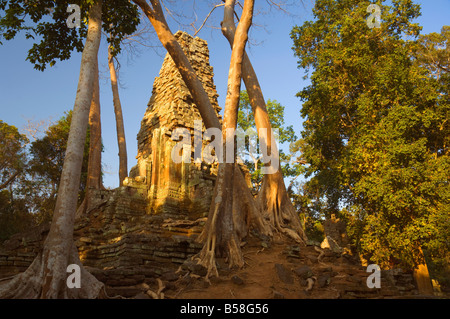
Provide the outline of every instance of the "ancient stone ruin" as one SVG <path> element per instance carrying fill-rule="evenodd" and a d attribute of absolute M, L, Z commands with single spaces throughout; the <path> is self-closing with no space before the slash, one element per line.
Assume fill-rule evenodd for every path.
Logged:
<path fill-rule="evenodd" d="M 321 244 L 321 248 L 325 249 L 326 248 L 330 249 L 335 252 L 342 252 L 349 249 L 348 245 L 349 245 L 346 232 L 346 227 L 345 223 L 338 218 L 335 217 L 335 214 L 332 214 L 330 218 L 325 220 L 323 223 L 325 238 Z"/>
<path fill-rule="evenodd" d="M 194 278 L 179 275 L 180 266 L 200 276 L 206 273 L 188 258 L 199 252 L 202 247 L 196 240 L 205 223 L 213 193 L 217 167 L 194 161 L 192 153 L 190 163 L 175 163 L 171 158 L 171 152 L 177 141 L 170 139 L 175 128 L 187 128 L 191 133 L 193 150 L 203 145 L 195 145 L 194 125 L 201 117 L 189 92 L 171 58 L 166 55 L 159 75 L 154 81 L 152 94 L 137 137 L 138 147 L 137 164 L 131 171 L 123 186 L 113 190 L 94 190 L 91 209 L 76 223 L 74 235 L 82 263 L 95 276 L 106 285 L 109 296 L 119 294 L 125 297 L 135 296 L 147 289 L 149 284 L 155 283 L 156 278 L 165 282 L 166 288 L 171 283 Z M 316 247 L 301 247 L 295 245 L 275 251 L 283 257 L 276 261 L 274 276 L 291 290 L 294 284 L 308 292 L 310 284 L 315 282 L 315 289 L 327 289 L 332 286 L 340 297 L 375 297 L 411 294 L 415 288 L 407 274 L 390 272 L 384 281 L 390 288 L 381 292 L 368 289 L 364 283 L 366 274 L 357 263 L 348 264 L 339 252 L 324 248 L 319 254 Z M 25 271 L 38 253 L 49 230 L 49 225 L 42 225 L 24 233 L 14 235 L 0 247 L 0 279 Z M 213 70 L 209 63 L 209 53 L 206 41 L 192 37 L 182 32 L 177 32 L 176 36 L 204 87 L 217 114 L 221 111 L 217 101 L 218 96 L 213 80 Z M 332 219 L 326 226 L 327 234 L 342 247 L 346 245 L 340 224 Z M 255 248 L 255 259 L 268 243 Z M 291 263 L 294 270 L 285 269 L 281 262 Z M 335 269 L 335 264 L 341 264 L 341 259 L 344 266 Z M 329 263 L 333 267 L 324 267 L 324 262 Z M 238 280 L 240 286 L 244 280 Z"/>
<path fill-rule="evenodd" d="M 189 129 L 194 138 L 194 120 L 202 120 L 193 100 L 172 59 L 167 55 L 164 60 L 159 76 L 155 78 L 152 94 L 137 137 L 138 147 L 137 164 L 131 171 L 123 186 L 113 190 L 103 190 L 93 191 L 93 208 L 75 225 L 75 237 L 81 260 L 99 279 L 105 281 L 110 287 L 136 284 L 145 278 L 172 273 L 190 256 L 198 252 L 202 245 L 194 241 L 201 231 L 209 209 L 215 178 L 215 167 L 202 163 L 195 162 L 178 164 L 171 160 L 171 152 L 177 141 L 171 140 L 172 130 L 180 127 Z M 17 234 L 7 241 L 0 253 L 0 278 L 26 270 L 40 248 L 49 228 L 45 224 L 24 234 Z M 209 52 L 206 41 L 198 38 L 193 38 L 186 33 L 179 32 L 175 34 L 210 98 L 212 104 L 218 114 L 220 110 L 217 100 L 218 95 L 213 80 L 213 70 L 209 63 Z"/>
<path fill-rule="evenodd" d="M 184 217 L 204 217 L 208 210 L 215 177 L 214 168 L 200 161 L 195 162 L 192 154 L 190 163 L 175 163 L 170 156 L 176 142 L 170 138 L 175 128 L 185 128 L 189 130 L 194 148 L 203 146 L 194 144 L 194 126 L 196 119 L 201 126 L 201 116 L 182 78 L 170 56 L 166 55 L 159 75 L 154 82 L 152 94 L 137 137 L 138 145 L 137 166 L 131 170 L 130 176 L 134 181 L 127 181 L 128 185 L 132 186 L 136 184 L 143 188 L 143 195 L 148 199 L 148 212 L 172 214 L 178 219 L 182 213 Z M 218 104 L 217 99 L 218 95 L 213 80 L 213 70 L 209 63 L 209 53 L 206 41 L 197 38 L 193 38 L 186 33 L 179 32 L 175 35 L 186 53 L 191 64 L 203 85 L 218 116 L 221 109 Z"/>
<path fill-rule="evenodd" d="M 170 56 L 166 55 L 159 75 L 154 81 L 152 94 L 137 137 L 138 144 L 137 165 L 131 169 L 130 176 L 125 182 L 127 186 L 138 189 L 141 195 L 147 199 L 147 208 L 149 213 L 163 213 L 169 216 L 173 214 L 175 218 L 185 217 L 194 218 L 206 217 L 209 208 L 215 179 L 217 172 L 217 164 L 207 164 L 200 158 L 194 158 L 194 154 L 198 149 L 203 150 L 209 142 L 201 137 L 205 130 L 200 114 L 186 85 Z M 193 68 L 201 82 L 220 121 L 221 121 L 220 109 L 217 99 L 218 95 L 213 80 L 213 69 L 209 63 L 209 53 L 207 42 L 199 38 L 193 38 L 185 32 L 177 32 L 175 36 L 186 54 Z M 174 130 L 180 128 L 187 129 L 191 138 L 191 151 L 189 163 L 176 163 L 171 156 L 172 151 L 177 143 L 172 137 Z M 250 186 L 248 171 L 245 165 L 240 166 Z"/>

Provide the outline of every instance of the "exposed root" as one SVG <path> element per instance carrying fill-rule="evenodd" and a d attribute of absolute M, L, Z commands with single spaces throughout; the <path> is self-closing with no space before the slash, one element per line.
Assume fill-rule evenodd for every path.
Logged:
<path fill-rule="evenodd" d="M 159 297 L 156 293 L 149 289 L 146 291 L 146 293 L 147 295 L 154 299 L 159 299 Z"/>
<path fill-rule="evenodd" d="M 78 221 L 84 216 L 88 214 L 92 211 L 100 208 L 103 206 L 107 203 L 108 199 L 102 200 L 100 203 L 97 199 L 95 206 L 93 203 L 93 199 L 92 201 L 91 196 L 93 196 L 92 191 L 94 190 L 88 190 L 86 193 L 84 198 L 82 202 L 78 208 L 75 215 L 75 220 Z M 100 188 L 100 189 L 105 190 L 105 189 L 102 184 Z"/>
<path fill-rule="evenodd" d="M 158 285 L 158 289 L 156 292 L 150 289 L 150 286 L 147 284 L 143 284 L 143 287 L 147 295 L 154 299 L 164 299 L 165 295 L 164 295 L 163 291 L 166 287 L 160 279 L 159 278 L 157 279 Z"/>
<path fill-rule="evenodd" d="M 273 174 L 268 174 L 264 176 L 261 188 L 257 199 L 262 208 L 264 216 L 275 229 L 293 239 L 299 243 L 304 244 L 307 239 L 299 218 L 288 196 L 281 173 L 278 172 Z"/>
<path fill-rule="evenodd" d="M 240 169 L 236 165 L 235 170 L 236 171 L 234 176 L 236 180 L 234 184 L 233 213 L 234 218 L 236 219 L 240 218 L 240 220 L 236 220 L 234 224 L 246 226 L 243 230 L 244 232 L 241 237 L 246 237 L 250 228 L 252 228 L 260 234 L 271 238 L 273 235 L 273 229 L 269 223 L 264 218 L 261 206 L 257 200 L 255 200 L 247 185 L 244 177 Z"/>
<path fill-rule="evenodd" d="M 205 267 L 207 270 L 206 278 L 210 277 L 212 273 L 218 278 L 218 272 L 215 259 L 216 239 L 216 235 L 213 229 L 212 231 L 208 232 L 208 236 L 205 244 L 197 259 L 198 263 Z M 212 217 L 213 219 L 211 223 L 212 224 L 216 223 L 217 215 L 218 205 L 216 205 L 215 210 Z"/>
<path fill-rule="evenodd" d="M 312 290 L 313 287 L 315 282 L 317 279 L 314 275 L 313 277 L 306 279 L 307 283 L 307 288 L 305 288 L 305 290 L 306 292 Z"/>
<path fill-rule="evenodd" d="M 180 265 L 177 270 L 176 269 L 175 274 L 177 274 L 183 271 L 183 269 Z"/>
<path fill-rule="evenodd" d="M 322 264 L 326 264 L 325 263 L 321 261 L 321 259 L 325 253 L 324 251 L 316 246 L 314 248 L 318 253 L 319 251 L 319 256 L 317 258 L 318 263 Z"/>
<path fill-rule="evenodd" d="M 237 165 L 230 163 L 219 165 L 218 176 L 215 188 L 213 200 L 211 204 L 210 213 L 205 227 L 202 233 L 199 237 L 199 241 L 204 241 L 204 245 L 202 250 L 197 257 L 199 263 L 207 269 L 206 279 L 213 275 L 218 276 L 218 272 L 215 258 L 216 254 L 226 257 L 228 264 L 230 268 L 235 267 L 241 268 L 245 264 L 241 249 L 241 245 L 242 239 L 248 236 L 250 228 L 254 228 L 258 232 L 268 236 L 272 235 L 271 229 L 264 219 L 258 206 L 252 196 L 243 176 L 241 171 Z"/>
<path fill-rule="evenodd" d="M 162 292 L 166 287 L 163 283 L 158 277 L 157 279 L 158 285 L 158 289 L 157 294 L 161 294 Z"/>
<path fill-rule="evenodd" d="M 0 299 L 63 299 L 82 299 L 107 298 L 103 283 L 99 281 L 83 267 L 79 259 L 75 245 L 72 245 L 72 252 L 69 256 L 68 262 L 64 262 L 63 258 L 56 253 L 45 249 L 39 253 L 27 270 L 13 277 L 9 280 L 0 282 Z M 80 266 L 81 282 L 81 288 L 68 288 L 66 281 L 68 276 L 66 269 L 68 264 L 76 264 Z"/>

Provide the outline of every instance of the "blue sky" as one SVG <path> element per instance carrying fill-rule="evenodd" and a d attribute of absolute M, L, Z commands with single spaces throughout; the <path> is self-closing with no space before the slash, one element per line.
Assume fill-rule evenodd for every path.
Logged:
<path fill-rule="evenodd" d="M 28 119 L 35 121 L 49 118 L 54 121 L 58 120 L 66 111 L 73 108 L 77 86 L 81 56 L 77 53 L 73 54 L 70 60 L 57 63 L 43 72 L 34 70 L 32 64 L 25 60 L 32 42 L 19 35 L 14 41 L 4 42 L 0 49 L 0 119 L 22 130 Z M 300 136 L 302 120 L 299 113 L 302 102 L 294 95 L 309 83 L 301 79 L 305 73 L 297 68 L 297 61 L 293 54 L 290 33 L 292 27 L 312 19 L 311 13 L 314 1 L 304 0 L 304 4 L 291 7 L 292 16 L 288 16 L 274 9 L 268 9 L 265 1 L 256 1 L 263 6 L 256 9 L 264 12 L 256 16 L 254 22 L 257 26 L 252 28 L 251 35 L 253 43 L 247 50 L 259 79 L 265 98 L 276 100 L 285 106 L 285 120 L 287 125 L 293 125 L 297 135 Z M 161 48 L 158 55 L 153 49 L 141 48 L 141 54 L 130 60 L 125 52 L 119 58 L 121 64 L 120 77 L 121 84 L 120 93 L 124 117 L 127 142 L 129 170 L 136 163 L 137 145 L 136 136 L 150 96 L 154 79 L 158 74 L 165 52 Z M 105 148 L 103 155 L 104 185 L 113 188 L 118 186 L 118 152 L 111 90 L 107 65 L 107 54 L 106 41 L 102 39 L 99 58 L 101 77 L 100 83 L 103 143 Z M 218 29 L 205 28 L 197 35 L 208 41 L 210 53 L 210 62 L 214 69 L 214 79 L 219 96 L 219 104 L 223 107 L 231 52 L 228 43 Z M 422 6 L 422 16 L 417 20 L 423 27 L 422 33 L 439 32 L 443 25 L 449 24 L 450 0 L 437 0 L 417 1 Z M 223 13 L 222 7 L 212 13 L 209 24 L 219 26 Z M 198 18 L 198 27 L 210 9 L 204 8 L 197 12 Z M 168 18 L 173 33 L 180 28 L 173 19 Z"/>

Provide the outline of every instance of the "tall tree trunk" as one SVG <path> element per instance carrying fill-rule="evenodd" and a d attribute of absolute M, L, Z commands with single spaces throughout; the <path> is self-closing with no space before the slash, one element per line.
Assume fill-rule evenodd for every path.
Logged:
<path fill-rule="evenodd" d="M 242 18 L 237 28 L 232 51 L 228 80 L 228 87 L 226 99 L 222 134 L 223 138 L 223 159 L 219 164 L 218 175 L 216 181 L 213 199 L 211 205 L 208 220 L 202 233 L 200 239 L 205 241 L 205 245 L 199 255 L 199 263 L 208 269 L 207 277 L 212 274 L 218 275 L 215 260 L 216 254 L 227 257 L 230 268 L 236 266 L 241 267 L 245 264 L 240 246 L 242 238 L 248 235 L 251 224 L 260 231 L 266 234 L 270 234 L 270 230 L 266 225 L 245 181 L 241 171 L 236 163 L 236 156 L 234 147 L 230 149 L 226 145 L 234 145 L 234 132 L 236 128 L 242 73 L 242 61 L 249 30 L 252 20 L 254 1 L 245 0 Z M 233 20 L 235 0 L 226 0 L 224 19 L 230 18 L 229 11 Z M 229 158 L 229 151 L 233 152 L 233 161 L 224 160 Z M 229 128 L 233 134 L 229 134 Z"/>
<path fill-rule="evenodd" d="M 85 214 L 85 213 L 91 209 L 91 204 L 92 190 L 104 189 L 103 188 L 101 172 L 102 172 L 101 161 L 102 146 L 101 137 L 101 119 L 100 96 L 99 78 L 98 57 L 95 60 L 94 73 L 95 73 L 94 77 L 93 92 L 89 113 L 90 140 L 89 147 L 89 152 L 87 174 L 86 189 L 83 201 L 76 213 L 76 221 Z"/>
<path fill-rule="evenodd" d="M 270 220 L 272 226 L 276 229 L 288 235 L 299 242 L 306 242 L 306 236 L 298 215 L 289 198 L 284 181 L 283 175 L 280 166 L 274 174 L 264 174 L 262 184 L 257 199 L 264 212 L 265 217 Z M 278 156 L 278 149 L 276 144 L 272 144 L 272 129 L 264 97 L 257 77 L 249 58 L 245 52 L 242 64 L 242 72 L 244 83 L 248 93 L 258 133 L 260 133 L 260 129 L 267 129 L 267 139 L 263 136 L 259 135 L 260 140 L 267 146 L 268 155 Z M 222 32 L 229 42 L 232 49 L 236 31 L 234 20 L 230 19 L 224 19 L 222 26 Z"/>
<path fill-rule="evenodd" d="M 87 189 L 98 189 L 103 188 L 101 172 L 101 154 L 102 150 L 101 131 L 101 121 L 100 98 L 98 63 L 98 57 L 95 58 L 95 72 L 93 96 L 92 98 L 89 115 L 90 137 L 90 146 L 89 151 L 87 184 L 86 182 Z"/>
<path fill-rule="evenodd" d="M 74 221 L 76 211 L 81 172 L 83 153 L 95 78 L 95 67 L 101 34 L 101 10 L 102 4 L 100 0 L 91 7 L 89 13 L 89 20 L 87 37 L 82 56 L 78 86 L 72 118 L 67 147 L 56 204 L 50 229 L 42 249 L 27 270 L 11 279 L 0 282 L 0 298 L 96 298 L 104 285 L 84 269 L 79 259 L 78 253 L 73 239 Z M 68 288 L 66 282 L 68 275 L 67 270 L 68 264 L 77 264 L 81 271 L 81 288 Z"/>
<path fill-rule="evenodd" d="M 124 126 L 122 109 L 119 94 L 116 71 L 111 50 L 111 46 L 108 46 L 108 63 L 110 72 L 111 84 L 113 96 L 114 111 L 115 113 L 117 134 L 119 162 L 119 186 L 122 186 L 124 180 L 128 175 L 127 152 Z"/>

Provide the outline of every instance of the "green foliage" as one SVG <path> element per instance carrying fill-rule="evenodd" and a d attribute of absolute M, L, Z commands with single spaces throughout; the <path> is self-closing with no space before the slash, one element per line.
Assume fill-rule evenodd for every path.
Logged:
<path fill-rule="evenodd" d="M 440 34 L 438 33 L 432 33 L 424 35 L 420 35 L 419 38 L 417 52 L 415 53 L 415 57 L 420 65 L 422 65 L 427 68 L 432 75 L 439 79 L 443 76 L 448 76 L 450 69 L 450 26 L 443 26 Z"/>
<path fill-rule="evenodd" d="M 298 212 L 300 217 L 303 221 L 304 229 L 309 241 L 322 242 L 324 238 L 324 231 L 322 223 L 326 217 L 326 202 L 320 197 L 318 192 L 314 190 L 311 184 L 306 184 L 306 183 L 293 180 L 290 184 L 287 191 L 297 212 Z"/>
<path fill-rule="evenodd" d="M 0 190 L 9 186 L 19 174 L 23 172 L 26 162 L 26 155 L 24 151 L 24 148 L 28 141 L 27 137 L 19 132 L 17 128 L 9 125 L 0 120 Z"/>
<path fill-rule="evenodd" d="M 284 109 L 286 108 L 275 100 L 271 100 L 269 99 L 266 106 L 270 122 L 273 129 L 278 129 L 278 146 L 288 143 L 293 143 L 298 139 L 294 131 L 293 126 L 286 126 L 284 119 Z M 256 126 L 253 113 L 247 91 L 244 90 L 240 92 L 240 98 L 237 125 L 238 129 L 253 131 L 256 139 Z M 282 168 L 284 176 L 296 176 L 298 167 L 292 167 L 290 163 L 291 156 L 280 149 L 279 151 L 281 168 Z M 255 159 L 250 160 L 244 160 L 244 161 L 250 172 L 252 177 L 252 181 L 255 186 L 259 185 L 262 179 L 261 168 L 261 164 L 260 160 L 255 166 Z"/>
<path fill-rule="evenodd" d="M 59 120 L 47 129 L 44 136 L 27 145 L 29 141 L 24 135 L 20 134 L 16 128 L 0 121 L 0 159 L 2 182 L 8 178 L 11 174 L 15 174 L 14 178 L 0 192 L 0 242 L 8 238 L 12 234 L 23 231 L 34 225 L 51 221 L 56 201 L 59 183 L 63 165 L 72 115 L 70 110 Z M 89 152 L 89 128 L 85 144 L 79 195 L 79 205 L 83 199 L 85 192 Z"/>
<path fill-rule="evenodd" d="M 349 234 L 355 246 L 374 262 L 383 267 L 398 263 L 411 268 L 423 261 L 421 249 L 427 249 L 435 255 L 445 256 L 448 252 L 449 233 L 449 182 L 450 160 L 448 152 L 449 136 L 448 112 L 449 108 L 447 74 L 438 79 L 430 74 L 420 49 L 425 37 L 417 39 L 421 27 L 409 22 L 420 15 L 419 7 L 408 0 L 392 0 L 393 7 L 383 5 L 384 0 L 375 2 L 381 7 L 381 28 L 370 29 L 366 24 L 368 1 L 353 1 L 317 0 L 313 11 L 316 19 L 293 28 L 291 35 L 294 42 L 294 51 L 299 60 L 298 66 L 312 72 L 310 76 L 311 84 L 297 94 L 303 102 L 301 113 L 305 119 L 300 146 L 302 157 L 307 163 L 306 174 L 310 179 L 307 185 L 312 192 L 317 191 L 326 202 L 328 214 L 338 213 L 347 220 Z M 433 43 L 434 38 L 425 38 Z"/>
<path fill-rule="evenodd" d="M 58 121 L 47 129 L 44 137 L 38 139 L 32 143 L 29 152 L 29 166 L 27 172 L 29 176 L 28 180 L 23 183 L 21 191 L 29 200 L 30 209 L 39 215 L 39 221 L 50 221 L 54 207 L 64 161 L 65 154 L 69 133 L 72 115 L 72 111 L 69 111 Z M 89 151 L 89 130 L 88 128 L 84 151 L 81 180 L 79 195 L 79 201 L 80 203 L 84 195 L 87 178 L 87 174 Z"/>
<path fill-rule="evenodd" d="M 24 231 L 28 229 L 35 224 L 34 216 L 27 211 L 26 205 L 26 201 L 23 199 L 15 199 L 10 191 L 5 189 L 0 191 L 0 243 L 7 239 L 12 235 L 16 233 Z"/>
<path fill-rule="evenodd" d="M 25 200 L 18 198 L 17 199 L 13 196 L 17 182 L 25 173 L 27 162 L 25 146 L 29 142 L 25 135 L 19 133 L 18 129 L 0 120 L 0 243 L 14 233 L 24 230 L 33 224 L 33 217 L 27 212 Z"/>
<path fill-rule="evenodd" d="M 87 34 L 87 25 L 89 8 L 96 1 L 90 0 L 63 0 L 56 2 L 52 0 L 0 0 L 0 44 L 2 44 L 1 39 L 12 40 L 19 32 L 24 31 L 26 38 L 36 40 L 28 52 L 27 60 L 34 64 L 35 69 L 42 71 L 49 65 L 53 66 L 57 60 L 63 61 L 69 59 L 73 51 L 81 52 L 84 46 L 83 42 Z M 131 34 L 135 31 L 139 23 L 139 15 L 137 6 L 126 0 L 102 1 L 102 28 L 107 34 L 111 34 L 115 36 L 107 41 L 113 44 L 113 56 L 121 52 L 120 43 L 124 36 Z M 75 4 L 80 7 L 81 21 L 80 28 L 69 28 L 65 22 L 71 13 L 66 11 L 69 4 Z"/>

